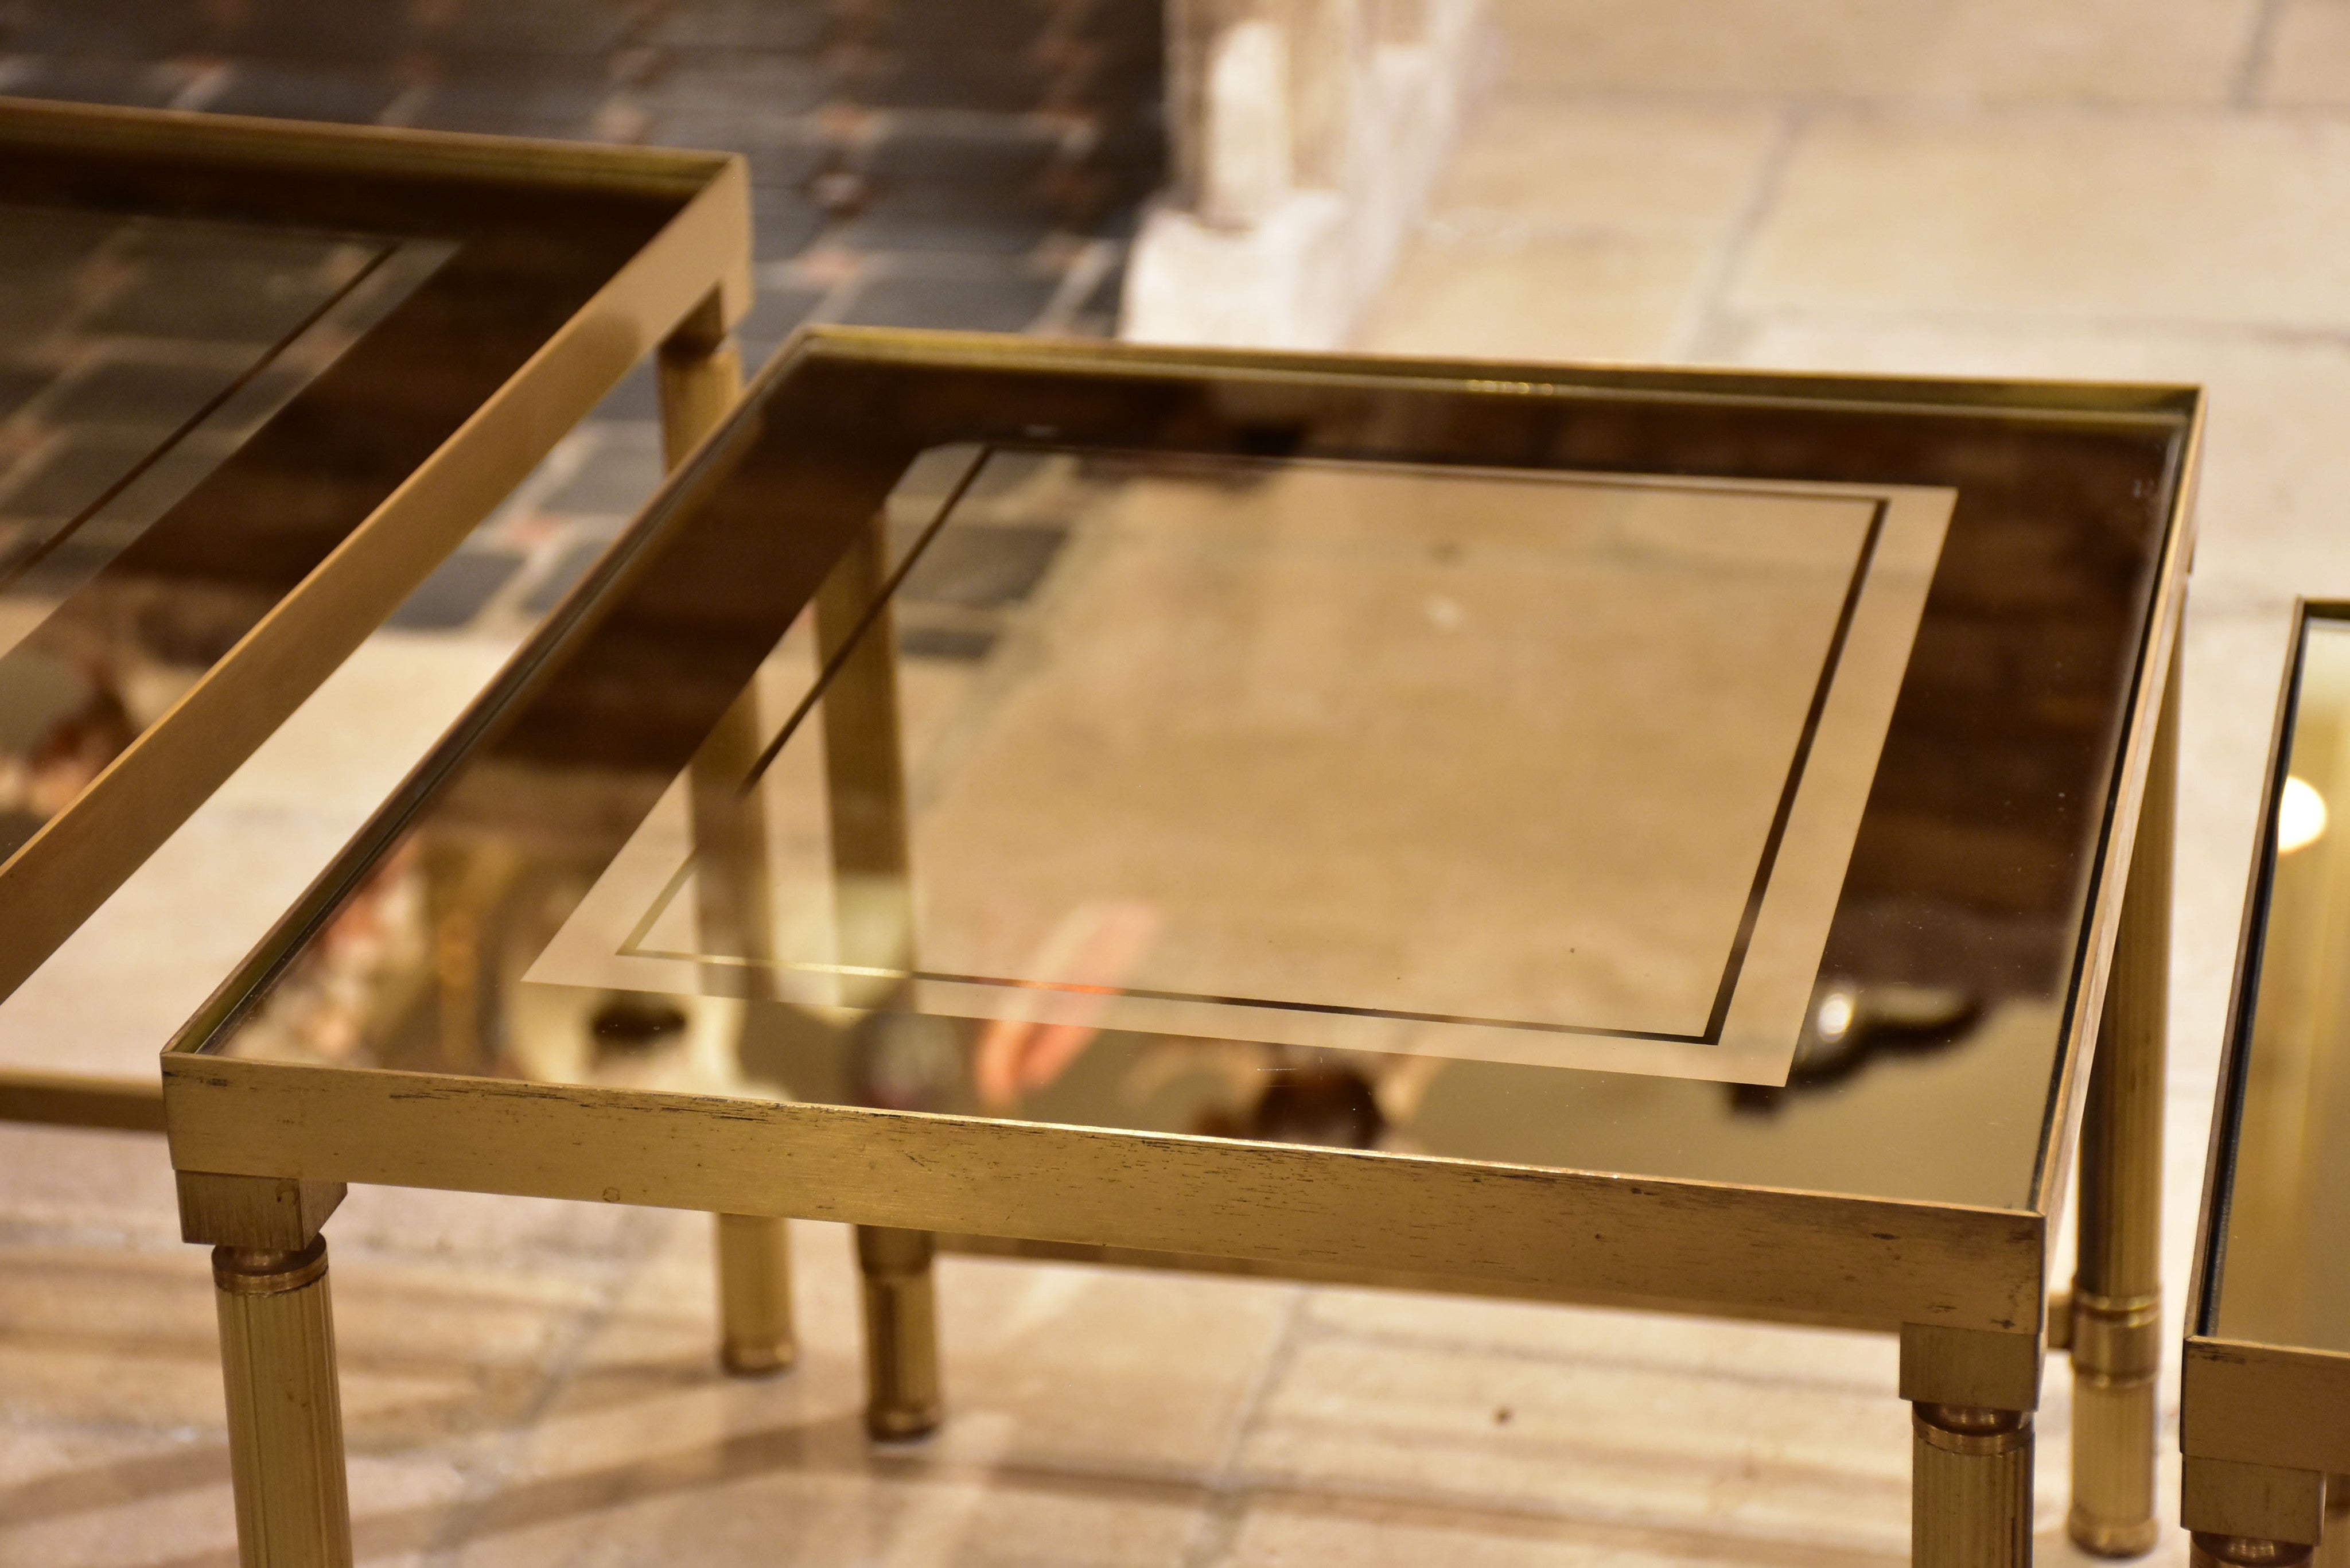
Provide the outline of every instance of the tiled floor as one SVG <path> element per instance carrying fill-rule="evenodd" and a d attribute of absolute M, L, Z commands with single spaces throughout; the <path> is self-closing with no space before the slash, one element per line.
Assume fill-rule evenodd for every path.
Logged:
<path fill-rule="evenodd" d="M 2259 779 L 2293 596 L 2350 592 L 2350 472 L 2337 415 L 2350 366 L 2350 248 L 2338 238 L 2350 98 L 2350 12 L 2330 0 L 2014 5 L 2000 0 L 1911 0 L 1891 5 L 1617 5 L 1607 0 L 1498 0 L 1505 37 L 1499 83 L 1362 340 L 1373 348 L 2015 377 L 2100 377 L 2203 382 L 2213 395 L 2188 649 L 2172 1033 L 2167 1314 L 2182 1291 Z M 1815 1453 L 1823 1490 L 1783 1480 L 1768 1494 L 1823 1545 L 1894 1514 L 1876 1502 L 1894 1435 L 1864 1402 Z M 1792 1335 L 1767 1334 L 1738 1376 L 1783 1375 L 1799 1407 L 1870 1376 L 1862 1346 L 1804 1358 Z M 2065 1400 L 2060 1376 L 2042 1414 L 2039 1548 L 2066 1557 L 2057 1511 Z M 1759 1531 L 1716 1490 L 1687 1512 L 1712 1554 L 1747 1555 Z M 1692 1407 L 1731 1381 L 1710 1368 L 1677 1386 Z M 1759 1469 L 1799 1447 L 1792 1431 L 1744 1451 Z M 1726 1429 L 1702 1419 L 1671 1440 L 1695 1456 Z M 2185 1538 L 2170 1535 L 2156 1560 L 2184 1560 Z M 1694 1345 L 1724 1331 L 1682 1329 Z"/>
<path fill-rule="evenodd" d="M 660 1560 L 824 1563 L 1387 1564 L 1894 1563 L 1907 1544 L 1907 1437 L 1889 1343 L 1850 1335 L 966 1261 L 942 1265 L 951 1426 L 930 1445 L 876 1451 L 859 1438 L 852 1282 L 843 1235 L 797 1226 L 804 1361 L 782 1380 L 731 1383 L 712 1368 L 707 1236 L 699 1218 L 416 1193 L 357 1191 L 333 1225 L 359 1542 L 369 1563 L 617 1564 Z M 2258 774 L 2291 595 L 2349 592 L 2350 244 L 2350 8 L 2330 0 L 1496 0 L 1507 48 L 1443 194 L 1363 336 L 1374 348 L 1960 372 L 2189 378 L 2215 391 L 2187 685 L 2168 1209 L 2176 1313 Z M 176 1242 L 168 1173 L 151 1139 L 0 1128 L 0 1563 L 226 1564 L 234 1557 L 203 1258 Z M 795 207 L 774 208 L 764 308 L 919 319 L 982 278 L 1003 319 L 1097 313 L 1115 265 L 1113 229 L 1043 240 L 1019 212 L 971 222 L 954 246 L 929 247 L 954 191 L 846 211 L 931 122 L 895 106 L 980 60 L 984 116 L 1034 85 L 1035 57 L 942 33 L 892 55 L 882 10 L 743 4 L 647 10 L 577 49 L 646 50 L 756 88 L 759 111 L 727 122 L 781 187 L 844 202 L 814 250 L 787 245 Z M 528 557 L 473 614 L 494 631 L 559 565 L 550 516 L 606 527 L 650 477 L 650 448 L 599 430 L 568 446 L 484 545 Z M 552 67 L 529 94 L 478 93 L 452 68 L 387 111 L 446 123 L 503 105 L 610 130 L 701 111 L 699 85 L 594 92 Z M 196 36 L 134 67 L 88 57 L 16 67 L 122 96 L 311 90 L 213 57 Z M 820 66 L 865 92 L 851 161 L 813 171 L 802 55 L 821 34 Z M 2060 1361 L 2041 1415 L 2039 1550 L 2060 1562 L 2068 1402 Z M 1021 171 L 1047 153 L 1011 130 L 935 166 Z M 483 50 L 556 7 L 476 6 Z M 103 18 L 197 15 L 161 5 L 85 7 Z M 137 1035 L 129 1000 L 91 1026 Z"/>

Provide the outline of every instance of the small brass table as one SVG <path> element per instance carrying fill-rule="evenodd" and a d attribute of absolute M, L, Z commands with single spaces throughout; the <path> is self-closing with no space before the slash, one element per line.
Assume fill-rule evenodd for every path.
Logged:
<path fill-rule="evenodd" d="M 2350 877 L 2350 604 L 2301 605 L 2280 709 L 2237 969 L 2188 1310 L 2181 1386 L 2182 1513 L 2199 1561 L 2263 1566 L 2303 1561 L 2316 1546 L 2336 1563 L 2350 1543 L 2350 1023 L 2342 1008 L 2346 959 L 2342 924 Z"/>
<path fill-rule="evenodd" d="M 1222 353 L 837 329 L 803 334 L 164 1058 L 166 1115 L 187 1237 L 215 1247 L 241 1528 L 250 1561 L 341 1562 L 348 1535 L 321 1226 L 351 1181 L 853 1221 L 864 1272 L 870 1429 L 899 1438 L 941 1419 L 931 1262 L 940 1243 L 1898 1332 L 1914 1424 L 1914 1556 L 1924 1564 L 2026 1561 L 2034 1410 L 2046 1341 L 2076 1346 L 2074 1537 L 2116 1555 L 2151 1543 L 2159 1141 L 2176 649 L 2200 396 L 2189 388 L 1992 384 Z M 2083 1122 L 2083 1255 L 2051 1327 L 2052 1230 Z"/>
<path fill-rule="evenodd" d="M 657 355 L 666 455 L 679 460 L 740 393 L 741 369 L 730 329 L 750 305 L 748 182 L 740 157 L 0 100 L 0 999 L 11 994 L 161 845 L 639 361 Z M 161 1131 L 160 1081 L 0 1064 L 0 1118 Z M 729 1359 L 772 1365 L 780 1329 L 744 1319 L 728 1325 Z M 761 1259 L 775 1239 L 754 1230 L 721 1245 Z"/>
<path fill-rule="evenodd" d="M 706 430 L 740 386 L 728 329 L 748 304 L 747 182 L 740 158 L 0 100 L 0 996 L 13 992 L 646 353 L 660 347 L 678 446 Z M 35 1115 L 35 1095 L 18 1090 L 10 1109 Z"/>

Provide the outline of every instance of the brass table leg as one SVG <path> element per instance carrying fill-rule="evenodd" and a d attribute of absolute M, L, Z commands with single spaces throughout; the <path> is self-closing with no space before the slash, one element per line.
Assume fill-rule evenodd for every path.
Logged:
<path fill-rule="evenodd" d="M 2033 1413 L 1918 1402 L 1913 1406 L 1912 1568 L 2024 1568 L 2031 1561 L 2033 1436 Z"/>
<path fill-rule="evenodd" d="M 2172 836 L 2175 799 L 2178 674 L 2174 656 L 2158 722 L 2085 1112 L 2080 1150 L 2079 1250 L 2071 1303 L 2071 1354 L 2074 1372 L 2072 1497 L 2068 1532 L 2083 1550 L 2109 1557 L 2141 1554 L 2156 1542 L 2155 1468 L 2157 1378 L 2160 1359 L 2159 1241 Z"/>
<path fill-rule="evenodd" d="M 819 652 L 835 671 L 823 705 L 827 814 L 835 881 L 836 919 L 843 961 L 863 966 L 875 975 L 845 999 L 864 1011 L 885 1008 L 915 963 L 907 802 L 896 674 L 896 641 L 888 601 L 881 597 L 889 560 L 884 519 L 877 516 L 853 538 L 815 599 Z M 931 1235 L 924 1231 L 859 1226 L 857 1234 L 865 1307 L 868 1431 L 877 1438 L 910 1438 L 934 1430 L 941 1417 Z"/>
<path fill-rule="evenodd" d="M 742 391 L 743 377 L 739 348 L 727 329 L 719 296 L 715 291 L 660 344 L 656 360 L 665 465 L 674 468 L 734 405 Z"/>
<path fill-rule="evenodd" d="M 797 1357 L 789 1290 L 788 1230 L 785 1221 L 766 1217 L 719 1214 L 713 1216 L 722 1336 L 720 1360 L 726 1372 L 743 1376 L 766 1376 L 790 1369 Z"/>
<path fill-rule="evenodd" d="M 900 1439 L 926 1435 L 940 1424 L 941 1407 L 932 1267 L 934 1239 L 930 1232 L 860 1226 L 856 1230 L 858 1259 L 863 1278 L 868 1399 L 867 1414 L 868 1431 L 876 1438 Z"/>
<path fill-rule="evenodd" d="M 724 867 L 705 866 L 701 877 L 704 924 L 719 919 L 734 928 L 728 940 L 743 943 L 741 957 L 764 950 L 764 838 L 754 804 L 733 799 L 741 774 L 759 749 L 754 701 L 746 691 L 695 766 L 697 853 Z M 791 1316 L 787 1224 L 773 1218 L 718 1214 L 714 1217 L 722 1366 L 738 1376 L 764 1376 L 787 1369 L 796 1357 Z M 657 362 L 665 463 L 675 468 L 738 401 L 743 381 L 739 349 L 726 329 L 718 296 L 714 293 L 662 343 Z M 705 780 L 705 772 L 739 765 L 724 779 Z"/>
<path fill-rule="evenodd" d="M 218 1247 L 213 1255 L 228 1420 L 228 1434 L 241 1561 L 248 1568 L 348 1568 L 353 1557 L 325 1240 L 320 1236 L 296 1251 L 269 1251 Z"/>

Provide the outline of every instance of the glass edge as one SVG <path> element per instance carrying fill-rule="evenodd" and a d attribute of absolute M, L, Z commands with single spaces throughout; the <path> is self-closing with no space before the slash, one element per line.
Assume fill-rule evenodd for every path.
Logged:
<path fill-rule="evenodd" d="M 2108 772 L 2081 923 L 2061 1011 L 2057 1049 L 2053 1057 L 2030 1189 L 2042 1212 L 2053 1213 L 2063 1206 L 2063 1195 L 2047 1190 L 2061 1117 L 2072 1114 L 2076 1099 L 2085 1105 L 2086 1083 L 2079 1083 L 2071 1097 L 2064 1091 L 2074 1075 L 2086 1027 L 2080 1015 L 2081 986 L 2095 927 L 2095 909 L 2111 867 L 2114 828 L 2123 781 L 2120 759 L 2126 756 L 2132 736 L 2128 715 L 2136 714 L 2149 662 L 2146 653 L 2157 631 L 2165 597 L 2175 593 L 2181 602 L 2173 636 L 2174 661 L 2185 630 L 2185 598 L 2192 564 L 2191 485 L 2188 482 L 2196 455 L 2194 435 L 2201 398 L 2197 392 L 2197 412 L 2183 419 L 2165 456 L 2161 543 L 2155 557 L 2155 579 L 2143 612 L 2137 650 L 2124 706 L 2125 724 L 2116 742 L 2116 763 Z M 2158 723 L 2158 709 L 2145 719 Z"/>
<path fill-rule="evenodd" d="M 1788 404 L 1943 417 L 2006 417 L 2187 431 L 2200 413 L 2206 396 L 2201 387 L 2188 383 L 1928 378 L 1718 367 L 1659 367 L 1603 362 L 1560 363 L 1491 361 L 1213 348 L 1101 340 L 1050 340 L 1012 335 L 818 323 L 798 328 L 794 338 L 815 355 L 874 363 L 941 362 L 1015 369 L 1081 366 L 1097 374 L 1294 380 L 1345 385 L 1437 387 L 1533 399 L 1592 398 L 1747 406 Z"/>
<path fill-rule="evenodd" d="M 2213 1113 L 2193 1267 L 2190 1336 L 2216 1336 L 2223 1286 L 2237 1138 L 2241 1125 L 2276 864 L 2275 815 L 2296 736 L 2310 629 L 2318 621 L 2336 621 L 2350 627 L 2350 602 L 2302 600 L 2295 605 L 2289 663 L 2282 680 L 2255 830 L 2254 862 L 2240 928 L 2239 949 L 2225 1024 L 2220 1080 Z"/>

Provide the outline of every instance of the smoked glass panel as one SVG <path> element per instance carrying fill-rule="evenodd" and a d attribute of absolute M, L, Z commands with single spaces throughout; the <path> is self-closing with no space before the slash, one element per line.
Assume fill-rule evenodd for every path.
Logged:
<path fill-rule="evenodd" d="M 175 618 L 141 601 L 68 618 L 55 614 L 429 276 L 452 248 L 444 244 L 167 217 L 0 204 L 0 859 L 5 859 L 153 721 L 206 665 L 161 628 Z"/>
<path fill-rule="evenodd" d="M 2306 622 L 2283 780 L 2268 828 L 2269 880 L 2256 942 L 2257 977 L 2229 1121 L 2212 1317 L 2204 1332 L 2236 1340 L 2350 1352 L 2350 1140 L 2343 1133 L 2350 1125 L 2350 622 L 2314 617 Z"/>
<path fill-rule="evenodd" d="M 791 1099 L 2021 1208 L 2038 1203 L 2086 916 L 2170 512 L 2184 420 L 1779 397 L 1708 401 L 1590 386 L 1551 397 L 1514 385 L 1039 353 L 1032 364 L 816 338 L 766 373 L 733 424 L 618 544 L 447 751 L 361 837 L 286 941 L 256 961 L 249 1002 L 183 1048 L 332 1064 Z"/>
<path fill-rule="evenodd" d="M 990 1038 L 1115 1030 L 1783 1083 L 1802 1029 L 1834 905 L 1949 509 L 1950 495 L 1265 461 L 1175 459 L 994 448 L 931 453 L 891 499 L 885 607 L 868 595 L 828 661 L 817 610 L 783 643 L 753 701 L 763 752 L 740 809 L 761 821 L 720 841 L 769 847 L 749 877 L 763 909 L 749 924 L 699 921 L 702 880 L 745 871 L 693 849 L 681 778 L 525 978 L 991 1020 Z M 901 734 L 906 867 L 864 864 L 830 797 L 873 783 L 827 769 L 832 752 L 895 712 Z"/>

